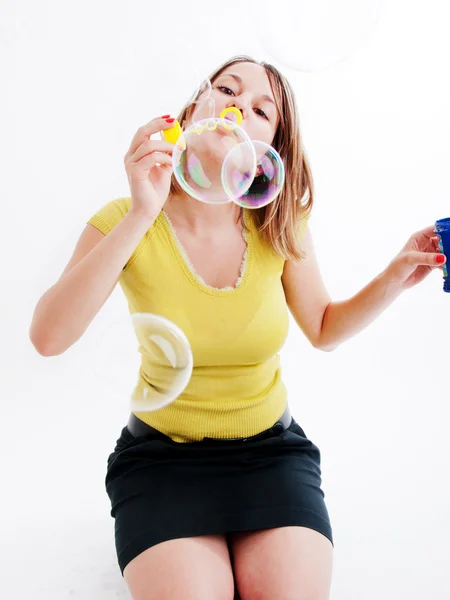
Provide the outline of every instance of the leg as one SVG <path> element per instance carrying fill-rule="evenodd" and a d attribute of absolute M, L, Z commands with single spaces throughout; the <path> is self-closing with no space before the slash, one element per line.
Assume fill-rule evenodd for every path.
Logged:
<path fill-rule="evenodd" d="M 233 600 L 234 592 L 234 580 L 226 538 L 223 534 L 170 540 L 156 545 L 139 554 L 125 568 L 123 574 L 132 596 L 133 600 L 190 600 Z"/>
<path fill-rule="evenodd" d="M 229 534 L 230 546 L 232 553 L 236 583 L 242 600 L 329 600 L 331 583 L 333 551 L 333 547 L 329 539 L 313 529 L 295 526 L 269 529 L 247 532 L 236 532 Z"/>

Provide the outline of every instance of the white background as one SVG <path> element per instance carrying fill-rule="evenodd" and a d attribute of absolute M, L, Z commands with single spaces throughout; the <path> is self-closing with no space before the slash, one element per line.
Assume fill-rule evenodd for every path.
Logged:
<path fill-rule="evenodd" d="M 88 218 L 108 201 L 130 193 L 122 160 L 136 129 L 157 115 L 179 111 L 195 64 L 203 77 L 229 57 L 242 53 L 271 61 L 258 42 L 253 19 L 244 2 L 110 2 L 3 1 L 0 8 L 0 151 L 3 206 L 1 253 L 3 259 L 1 329 L 1 454 L 2 472 L 0 561 L 5 599 L 130 598 L 117 564 L 109 501 L 104 486 L 106 459 L 128 417 L 128 398 L 135 381 L 136 363 L 128 360 L 119 370 L 124 354 L 135 353 L 133 332 L 126 334 L 127 307 L 118 286 L 81 340 L 60 357 L 43 358 L 27 339 L 32 313 L 40 295 L 58 279 Z M 423 283 L 404 294 L 369 327 L 330 354 L 313 349 L 293 322 L 282 356 L 293 416 L 321 450 L 323 486 L 335 537 L 332 600 L 449 599 L 450 474 L 448 354 L 450 296 L 442 291 L 442 272 L 436 269 Z M 450 214 L 448 168 L 450 157 L 450 136 L 448 59 L 450 55 L 447 7 L 442 0 L 423 2 L 389 0 L 376 30 L 357 54 L 327 70 L 302 74 L 280 66 L 295 87 L 302 129 L 318 192 L 310 225 L 325 283 L 334 301 L 351 297 L 384 269 L 412 233 Z"/>

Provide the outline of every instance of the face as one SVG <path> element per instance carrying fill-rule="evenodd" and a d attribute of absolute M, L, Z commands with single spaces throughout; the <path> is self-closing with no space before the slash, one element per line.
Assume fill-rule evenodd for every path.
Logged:
<path fill-rule="evenodd" d="M 279 121 L 279 117 L 269 79 L 265 70 L 262 66 L 252 63 L 242 63 L 232 64 L 224 70 L 211 84 L 210 97 L 214 100 L 215 116 L 219 117 L 224 108 L 233 106 L 239 109 L 243 118 L 240 127 L 249 135 L 250 139 L 262 141 L 272 145 Z M 190 159 L 198 167 L 186 170 L 189 173 L 197 174 L 199 163 L 203 174 L 213 185 L 221 180 L 221 175 L 223 162 L 230 149 L 225 143 L 227 135 L 221 137 L 220 128 L 212 132 L 203 132 L 201 136 L 191 136 L 189 148 L 185 156 L 188 164 Z M 245 170 L 248 160 L 239 156 L 239 168 Z M 183 129 L 192 122 L 193 114 L 187 123 L 183 123 Z M 205 92 L 198 98 L 200 99 L 209 92 Z"/>
<path fill-rule="evenodd" d="M 224 108 L 234 106 L 241 111 L 243 118 L 241 126 L 252 140 L 261 140 L 271 145 L 279 122 L 279 117 L 269 79 L 265 70 L 262 66 L 252 63 L 243 63 L 232 64 L 224 70 L 212 83 L 211 95 L 215 104 L 215 116 L 218 117 Z"/>
<path fill-rule="evenodd" d="M 243 63 L 233 64 L 226 68 L 212 84 L 212 90 L 211 94 L 216 104 L 216 117 L 225 107 L 234 106 L 240 110 L 243 116 L 241 126 L 252 140 L 261 140 L 271 145 L 277 128 L 279 117 L 269 79 L 265 70 L 262 66 L 252 63 Z"/>

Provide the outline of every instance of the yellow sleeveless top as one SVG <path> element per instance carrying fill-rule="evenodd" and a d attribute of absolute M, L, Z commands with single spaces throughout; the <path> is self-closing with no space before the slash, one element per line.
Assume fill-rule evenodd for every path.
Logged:
<path fill-rule="evenodd" d="M 162 210 L 141 240 L 122 271 L 119 282 L 127 300 L 130 313 L 149 313 L 161 315 L 173 322 L 183 331 L 190 343 L 194 361 L 191 379 L 181 395 L 169 405 L 155 411 L 135 413 L 137 417 L 177 442 L 199 441 L 204 437 L 224 438 L 249 437 L 271 427 L 283 413 L 287 405 L 287 393 L 281 374 L 279 352 L 288 334 L 288 310 L 281 279 L 285 261 L 260 236 L 248 210 L 244 208 L 244 217 L 248 229 L 246 254 L 240 279 L 236 287 L 219 289 L 207 286 L 193 270 L 168 218 Z M 106 236 L 128 212 L 132 198 L 126 197 L 110 201 L 87 221 Z M 142 359 L 136 386 L 152 379 Z"/>

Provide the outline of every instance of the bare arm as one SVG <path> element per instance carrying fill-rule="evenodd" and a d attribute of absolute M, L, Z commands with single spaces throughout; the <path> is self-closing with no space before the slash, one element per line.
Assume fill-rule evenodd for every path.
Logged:
<path fill-rule="evenodd" d="M 151 226 L 155 219 L 137 212 L 129 211 L 111 232 L 106 237 L 95 228 L 88 224 L 82 234 L 72 257 L 59 280 L 43 294 L 35 308 L 29 333 L 30 339 L 37 351 L 44 356 L 50 356 L 62 354 L 80 338 L 110 295 L 119 280 L 123 268 L 144 235 Z"/>
<path fill-rule="evenodd" d="M 307 227 L 302 238 L 301 248 L 307 256 L 299 261 L 286 260 L 283 273 L 282 279 L 287 303 L 293 317 L 307 338 L 314 347 L 326 350 L 322 347 L 321 334 L 323 321 L 326 310 L 331 302 L 331 298 L 324 283 L 317 260 L 310 228 Z"/>
<path fill-rule="evenodd" d="M 308 228 L 305 232 L 302 242 L 302 249 L 306 251 L 306 258 L 296 262 L 286 261 L 283 276 L 283 283 L 288 305 L 296 321 L 314 347 L 327 352 L 332 351 L 345 341 L 354 336 L 374 321 L 402 292 L 402 286 L 392 280 L 392 267 L 388 267 L 351 298 L 341 301 L 332 301 L 324 285 L 315 254 L 311 233 Z M 435 258 L 431 252 L 430 265 Z"/>
<path fill-rule="evenodd" d="M 334 349 L 348 339 L 356 335 L 374 321 L 402 293 L 402 289 L 397 285 L 391 284 L 385 273 L 380 273 L 360 291 L 352 297 L 343 301 L 334 301 L 329 304 L 325 311 L 319 343 L 319 348 Z"/>

